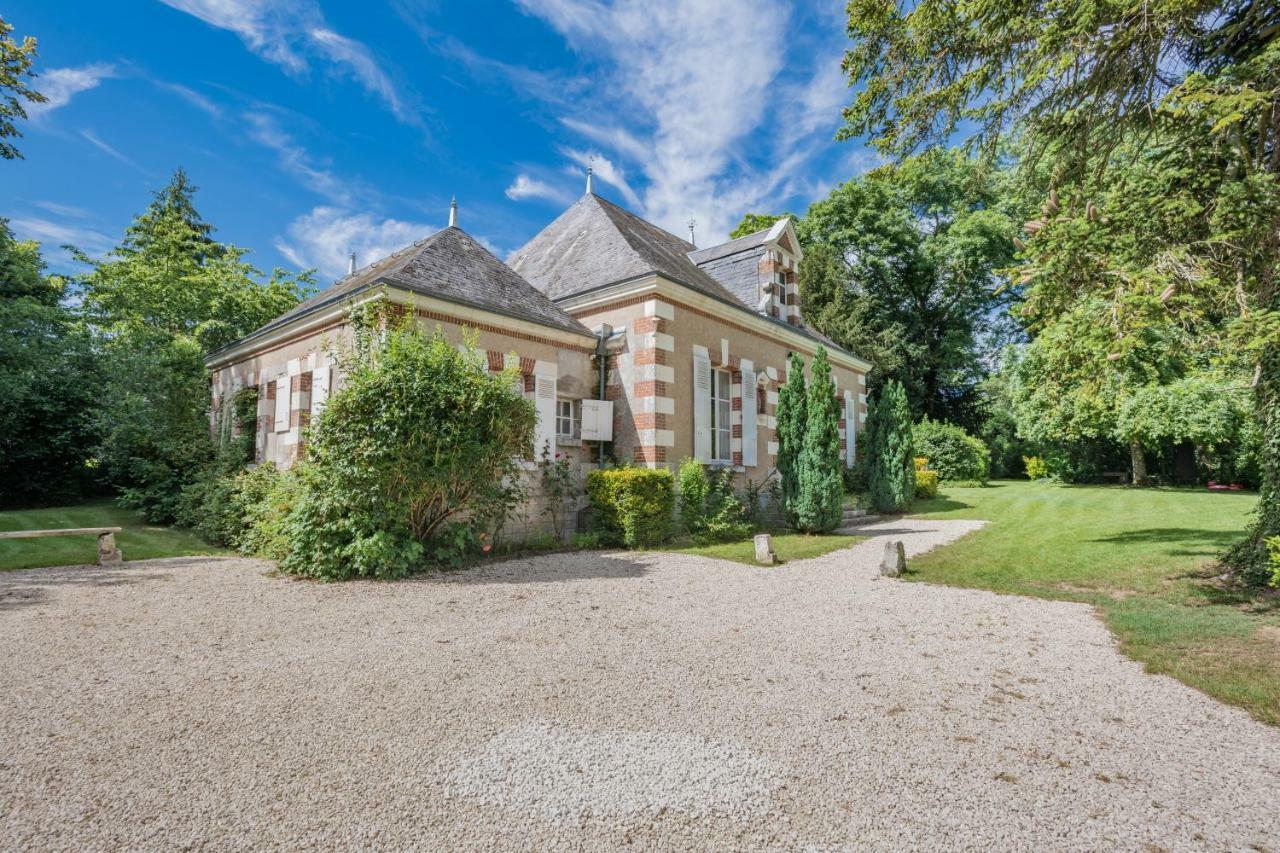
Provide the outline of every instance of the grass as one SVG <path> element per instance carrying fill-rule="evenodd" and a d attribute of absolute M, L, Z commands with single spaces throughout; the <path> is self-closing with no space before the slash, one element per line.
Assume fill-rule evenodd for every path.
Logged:
<path fill-rule="evenodd" d="M 779 564 L 821 556 L 863 541 L 866 537 L 832 534 L 807 535 L 792 533 L 774 533 L 772 541 Z M 748 541 L 707 545 L 690 545 L 677 543 L 662 549 L 679 553 L 723 559 L 756 566 L 753 540 Z"/>
<path fill-rule="evenodd" d="M 959 542 L 913 560 L 909 579 L 1093 604 L 1120 641 L 1122 650 L 1154 672 L 1168 674 L 1221 700 L 1245 708 L 1259 720 L 1280 725 L 1280 600 L 1273 593 L 1232 590 L 1214 580 L 1216 558 L 1243 534 L 1256 499 L 1252 494 L 1185 489 L 1135 489 L 1118 486 L 1071 486 L 1010 481 L 994 483 L 988 488 L 948 488 L 936 499 L 917 504 L 916 514 L 928 518 L 988 519 L 988 526 Z"/>
<path fill-rule="evenodd" d="M 149 524 L 138 514 L 107 503 L 93 503 L 76 506 L 0 512 L 0 531 L 90 527 L 121 527 L 124 531 L 116 536 L 116 542 L 126 561 L 163 557 L 220 554 L 228 552 L 209 546 L 192 531 Z M 0 571 L 50 566 L 97 563 L 97 537 L 86 535 L 0 541 Z"/>

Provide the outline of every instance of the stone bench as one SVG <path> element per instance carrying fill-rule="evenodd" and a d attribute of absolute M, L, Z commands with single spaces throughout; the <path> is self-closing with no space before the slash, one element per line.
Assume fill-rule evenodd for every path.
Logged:
<path fill-rule="evenodd" d="M 115 543 L 114 534 L 122 532 L 121 527 L 99 527 L 95 528 L 80 528 L 16 531 L 0 532 L 0 540 L 49 537 L 54 536 L 96 535 L 98 539 L 99 564 L 105 566 L 119 565 L 123 562 L 122 555 Z"/>

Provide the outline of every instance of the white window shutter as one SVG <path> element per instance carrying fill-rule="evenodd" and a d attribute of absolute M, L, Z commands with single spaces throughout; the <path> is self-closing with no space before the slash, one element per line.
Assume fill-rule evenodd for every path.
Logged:
<path fill-rule="evenodd" d="M 845 434 L 846 442 L 845 461 L 847 467 L 853 467 L 856 459 L 856 431 L 855 424 L 856 407 L 852 393 L 846 390 L 844 395 L 845 399 Z"/>
<path fill-rule="evenodd" d="M 613 402 L 609 401 L 589 399 L 582 399 L 581 404 L 581 436 L 582 440 L 601 441 L 612 441 L 613 409 Z"/>
<path fill-rule="evenodd" d="M 331 378 L 332 367 L 325 365 L 317 368 L 313 372 L 311 410 L 313 419 L 317 417 L 323 410 L 330 394 Z"/>
<path fill-rule="evenodd" d="M 549 456 L 553 459 L 556 451 L 556 410 L 557 380 L 553 376 L 535 375 L 535 405 L 538 416 L 538 424 L 535 432 L 534 461 L 541 461 L 544 448 L 549 448 Z"/>
<path fill-rule="evenodd" d="M 743 369 L 741 373 L 741 384 L 742 402 L 741 406 L 742 422 L 742 463 L 744 467 L 754 467 L 757 463 L 757 408 L 756 375 L 753 370 Z"/>
<path fill-rule="evenodd" d="M 710 416 L 712 375 L 709 357 L 695 354 L 693 358 L 694 384 L 694 414 L 693 418 L 694 436 L 694 458 L 703 462 L 709 462 L 711 454 L 711 435 Z"/>
<path fill-rule="evenodd" d="M 290 428 L 290 402 L 291 398 L 290 383 L 290 377 L 286 375 L 275 380 L 276 395 L 275 399 L 274 428 L 275 432 L 287 432 Z"/>

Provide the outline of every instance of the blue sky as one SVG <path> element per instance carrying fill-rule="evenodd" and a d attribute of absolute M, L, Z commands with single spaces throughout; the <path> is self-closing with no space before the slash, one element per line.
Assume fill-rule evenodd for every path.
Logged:
<path fill-rule="evenodd" d="M 683 236 L 694 218 L 700 246 L 724 239 L 745 211 L 797 210 L 878 161 L 863 144 L 832 141 L 849 92 L 838 68 L 845 41 L 841 3 L 795 4 L 778 0 L 470 0 L 371 0 L 124 0 L 120 3 L 8 0 L 4 12 L 16 35 L 39 38 L 36 88 L 51 98 L 21 125 L 23 161 L 0 161 L 0 209 L 20 238 L 41 240 L 52 270 L 69 269 L 59 244 L 70 242 L 94 255 L 106 251 L 178 165 L 199 185 L 198 206 L 222 239 L 251 249 L 258 267 L 318 268 L 322 286 L 344 272 L 349 249 L 365 264 L 444 226 L 451 195 L 459 198 L 460 224 L 505 258 L 583 192 L 585 163 L 594 162 L 597 192 Z"/>

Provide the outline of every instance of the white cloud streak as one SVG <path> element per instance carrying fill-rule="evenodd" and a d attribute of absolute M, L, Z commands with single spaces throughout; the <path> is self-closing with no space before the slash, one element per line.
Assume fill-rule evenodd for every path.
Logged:
<path fill-rule="evenodd" d="M 562 188 L 556 187 L 544 181 L 533 178 L 521 172 L 505 191 L 506 198 L 518 201 L 529 199 L 541 199 L 563 204 L 569 203 L 573 198 Z"/>
<path fill-rule="evenodd" d="M 559 151 L 581 167 L 581 172 L 571 167 L 568 171 L 572 174 L 585 174 L 586 169 L 590 167 L 595 178 L 616 188 L 630 206 L 637 209 L 642 207 L 642 201 L 628 181 L 624 170 L 603 154 L 597 150 L 579 150 L 563 146 Z"/>
<path fill-rule="evenodd" d="M 37 120 L 68 104 L 75 95 L 98 87 L 103 80 L 116 76 L 115 65 L 99 63 L 75 68 L 59 68 L 42 72 L 36 80 L 34 87 L 46 97 L 46 102 L 25 105 L 25 109 L 30 119 Z"/>
<path fill-rule="evenodd" d="M 799 50 L 796 45 L 790 5 L 782 0 L 720 0 L 696 4 L 682 0 L 517 0 L 523 9 L 552 26 L 581 55 L 600 64 L 599 89 L 561 120 L 566 127 L 637 167 L 643 176 L 640 213 L 678 234 L 691 216 L 699 221 L 699 232 L 714 240 L 725 239 L 743 211 L 778 209 L 783 199 L 807 186 L 800 177 L 804 166 L 831 139 L 847 89 L 839 68 L 841 44 Z M 797 80 L 796 65 L 805 57 L 815 56 L 809 77 Z"/>
<path fill-rule="evenodd" d="M 145 173 L 147 171 L 135 161 L 112 146 L 102 140 L 92 131 L 88 129 L 81 129 L 80 134 L 85 140 L 104 153 L 116 160 Z"/>
<path fill-rule="evenodd" d="M 287 228 L 287 236 L 276 239 L 275 246 L 282 255 L 298 267 L 316 268 L 324 279 L 336 279 L 346 274 L 349 252 L 356 251 L 358 267 L 367 265 L 438 231 L 441 226 L 379 217 L 367 212 L 357 212 L 329 206 L 319 206 L 294 220 Z"/>
<path fill-rule="evenodd" d="M 318 161 L 280 125 L 276 117 L 266 111 L 251 111 L 244 115 L 249 138 L 277 153 L 281 167 L 309 189 L 331 201 L 345 204 L 351 199 L 352 187 L 332 171 L 328 163 Z"/>
<path fill-rule="evenodd" d="M 338 33 L 330 28 L 319 5 L 313 0 L 160 0 L 168 6 L 196 17 L 212 26 L 234 32 L 252 52 L 281 67 L 289 74 L 299 77 L 309 72 L 311 62 L 317 59 L 325 61 L 334 72 L 354 79 L 369 93 L 383 102 L 398 120 L 411 125 L 421 124 L 417 112 L 411 105 L 412 98 L 401 92 L 382 68 L 367 45 Z"/>

